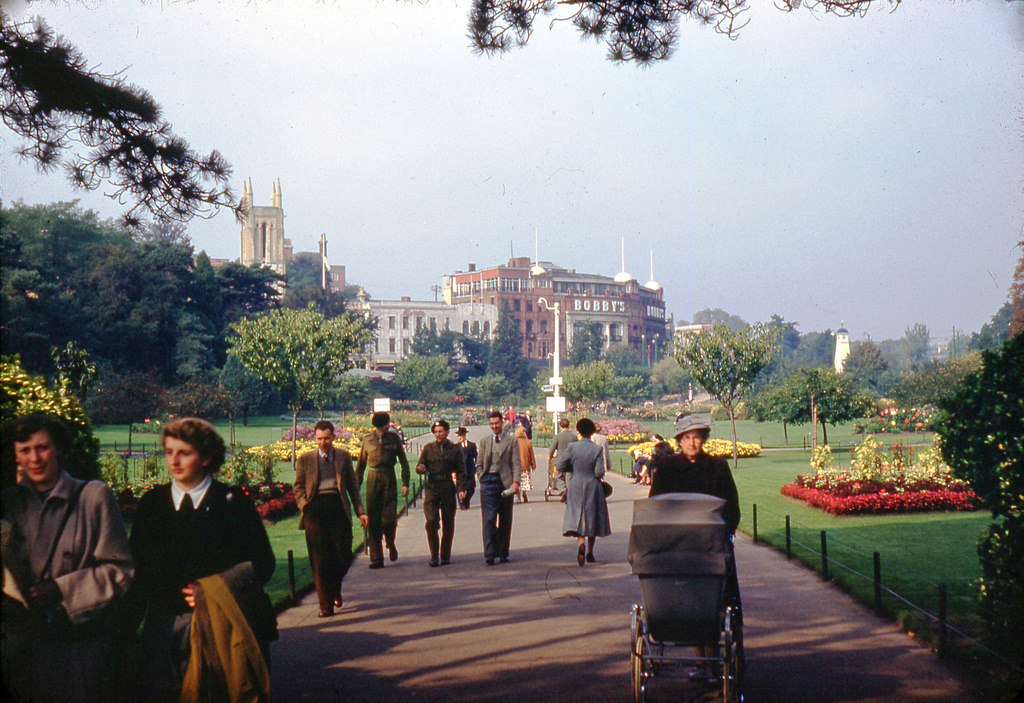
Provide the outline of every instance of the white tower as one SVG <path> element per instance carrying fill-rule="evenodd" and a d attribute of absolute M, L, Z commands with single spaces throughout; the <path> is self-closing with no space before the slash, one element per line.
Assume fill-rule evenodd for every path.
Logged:
<path fill-rule="evenodd" d="M 849 333 L 842 323 L 840 327 L 836 332 L 836 339 L 834 357 L 834 367 L 837 373 L 842 373 L 844 368 L 845 361 L 850 353 L 850 346 Z"/>

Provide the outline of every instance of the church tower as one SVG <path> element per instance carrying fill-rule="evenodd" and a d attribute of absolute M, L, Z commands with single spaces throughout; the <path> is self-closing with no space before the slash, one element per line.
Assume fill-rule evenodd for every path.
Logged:
<path fill-rule="evenodd" d="M 243 265 L 266 265 L 284 276 L 292 251 L 291 241 L 284 236 L 284 217 L 281 188 L 279 179 L 273 183 L 270 206 L 255 206 L 251 178 L 244 185 L 242 198 L 247 214 L 241 226 L 240 260 Z"/>

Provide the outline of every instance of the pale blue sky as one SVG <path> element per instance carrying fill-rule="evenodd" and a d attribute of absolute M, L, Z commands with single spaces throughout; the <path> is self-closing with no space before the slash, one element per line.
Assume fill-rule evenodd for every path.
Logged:
<path fill-rule="evenodd" d="M 770 0 L 754 0 L 749 23 L 735 42 L 686 20 L 673 59 L 646 69 L 607 62 L 603 46 L 581 41 L 569 24 L 539 21 L 528 47 L 497 58 L 477 57 L 465 37 L 469 1 L 295 0 L 21 2 L 4 6 L 18 18 L 41 15 L 102 71 L 125 70 L 126 79 L 151 91 L 175 129 L 199 151 L 219 149 L 233 166 L 235 191 L 251 176 L 257 205 L 268 204 L 274 179 L 282 181 L 287 231 L 297 250 L 315 250 L 319 233 L 327 233 L 333 261 L 377 298 L 430 298 L 443 273 L 534 254 L 534 227 L 539 233 L 540 258 L 588 272 L 613 275 L 620 270 L 620 237 L 626 237 L 626 270 L 646 282 L 654 251 L 654 277 L 665 289 L 668 311 L 681 321 L 703 307 L 720 307 L 751 322 L 779 313 L 805 332 L 846 324 L 854 340 L 895 338 L 916 321 L 929 325 L 934 339 L 980 328 L 1004 301 L 1024 233 L 1024 152 L 1023 1 L 907 0 L 893 13 L 881 2 L 863 18 L 840 19 L 804 10 L 782 14 Z M 76 193 L 58 175 L 42 176 L 12 156 L 11 134 L 2 126 L 2 199 L 33 203 L 76 198 L 109 217 L 121 210 L 101 193 Z M 194 244 L 216 258 L 238 257 L 239 229 L 229 213 L 189 225 Z"/>

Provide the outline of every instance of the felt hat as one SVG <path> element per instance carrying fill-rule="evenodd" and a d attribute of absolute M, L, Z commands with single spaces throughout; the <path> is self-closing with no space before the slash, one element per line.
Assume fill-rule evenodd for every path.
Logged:
<path fill-rule="evenodd" d="M 710 431 L 711 421 L 709 417 L 694 415 L 688 415 L 678 419 L 675 423 L 675 433 L 673 437 L 677 438 L 681 435 L 689 431 L 696 430 L 705 430 Z"/>

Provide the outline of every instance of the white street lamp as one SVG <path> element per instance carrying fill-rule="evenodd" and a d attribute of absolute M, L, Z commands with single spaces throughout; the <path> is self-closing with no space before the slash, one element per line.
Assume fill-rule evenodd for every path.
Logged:
<path fill-rule="evenodd" d="M 560 301 L 556 301 L 553 305 L 549 304 L 545 297 L 539 297 L 537 302 L 544 305 L 545 309 L 554 312 L 554 342 L 553 369 L 551 381 L 553 388 L 553 397 L 557 398 L 560 397 L 560 388 L 562 384 L 562 380 L 560 374 Z M 556 409 L 553 413 L 553 419 L 552 430 L 554 434 L 557 431 L 558 423 L 558 412 Z"/>

